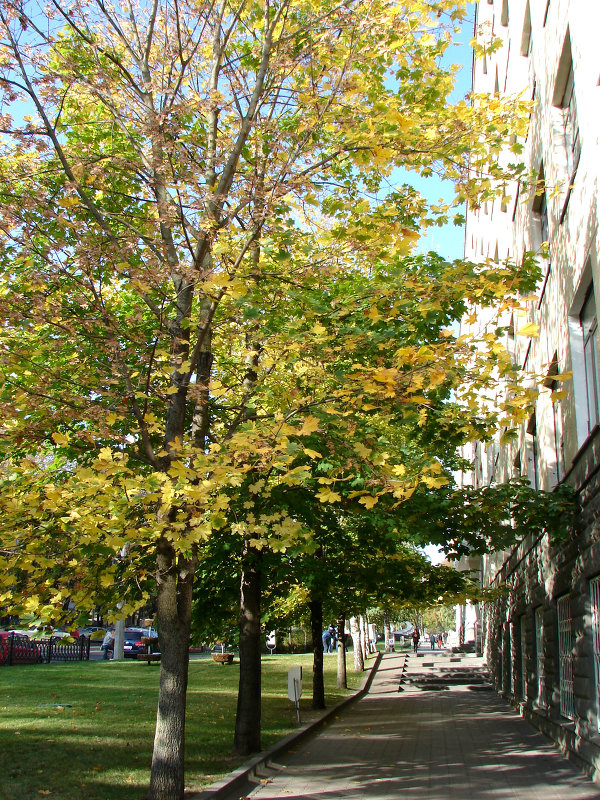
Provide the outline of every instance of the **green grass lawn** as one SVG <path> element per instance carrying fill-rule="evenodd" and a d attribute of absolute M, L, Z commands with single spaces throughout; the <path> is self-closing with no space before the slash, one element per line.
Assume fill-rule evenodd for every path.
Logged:
<path fill-rule="evenodd" d="M 28 800 L 45 796 L 68 800 L 130 800 L 142 797 L 148 785 L 157 699 L 159 666 L 136 662 L 93 662 L 7 667 L 0 667 L 0 796 L 6 800 Z M 222 666 L 205 659 L 190 661 L 186 731 L 186 788 L 199 789 L 225 775 L 245 760 L 231 755 L 240 664 Z M 287 672 L 291 665 L 303 665 L 302 723 L 310 719 L 312 655 L 278 656 L 263 656 L 263 745 L 264 749 L 297 728 L 294 706 L 287 698 Z M 326 702 L 330 707 L 359 686 L 365 675 L 348 670 L 349 691 L 336 690 L 336 657 L 325 657 Z"/>

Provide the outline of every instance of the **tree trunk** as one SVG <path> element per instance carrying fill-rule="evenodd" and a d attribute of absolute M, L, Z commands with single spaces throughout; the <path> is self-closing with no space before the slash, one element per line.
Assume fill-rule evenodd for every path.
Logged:
<path fill-rule="evenodd" d="M 368 642 L 367 626 L 366 619 L 364 615 L 360 615 L 359 618 L 360 635 L 360 639 L 361 647 L 363 655 L 363 661 L 367 662 L 366 661 L 369 655 Z"/>
<path fill-rule="evenodd" d="M 338 633 L 337 650 L 337 687 L 347 689 L 347 683 L 346 657 L 345 636 L 345 613 L 341 612 L 338 617 L 337 622 Z"/>
<path fill-rule="evenodd" d="M 240 635 L 239 647 L 240 673 L 234 740 L 234 750 L 241 755 L 248 755 L 261 750 L 261 664 L 260 631 L 261 569 L 262 553 L 246 543 L 244 547 L 243 558 L 239 627 Z"/>
<path fill-rule="evenodd" d="M 323 671 L 323 642 L 322 638 L 323 626 L 322 600 L 318 599 L 313 599 L 309 601 L 309 606 L 311 618 L 311 624 L 313 655 L 313 679 L 312 684 L 313 692 L 312 709 L 325 709 L 325 697 Z"/>
<path fill-rule="evenodd" d="M 178 558 L 170 542 L 163 538 L 158 541 L 157 556 L 158 575 L 157 622 L 161 652 L 161 658 L 157 716 L 148 800 L 182 800 L 184 793 L 184 761 L 186 696 L 188 676 L 189 650 L 192 592 L 196 558 Z"/>
<path fill-rule="evenodd" d="M 350 630 L 353 641 L 354 663 L 354 668 L 356 672 L 362 672 L 364 669 L 364 661 L 359 627 L 357 618 L 353 616 L 350 619 Z"/>
<path fill-rule="evenodd" d="M 389 611 L 385 610 L 383 616 L 384 645 L 385 652 L 388 652 L 392 649 L 389 643 L 391 638 L 391 631 L 390 618 Z"/>

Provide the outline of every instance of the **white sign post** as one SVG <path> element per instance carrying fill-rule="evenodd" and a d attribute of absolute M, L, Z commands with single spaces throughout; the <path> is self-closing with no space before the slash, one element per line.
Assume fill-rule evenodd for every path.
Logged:
<path fill-rule="evenodd" d="M 301 721 L 300 714 L 299 700 L 302 694 L 302 666 L 291 667 L 288 673 L 288 696 L 291 701 L 295 703 L 298 721 L 299 725 Z"/>

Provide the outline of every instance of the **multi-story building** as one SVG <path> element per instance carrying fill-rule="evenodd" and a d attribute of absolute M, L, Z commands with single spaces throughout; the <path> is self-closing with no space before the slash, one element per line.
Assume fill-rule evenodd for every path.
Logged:
<path fill-rule="evenodd" d="M 487 47 L 493 35 L 503 43 L 474 62 L 473 91 L 503 96 L 518 94 L 532 102 L 531 118 L 521 157 L 534 180 L 506 187 L 504 195 L 468 213 L 464 254 L 473 260 L 520 260 L 526 250 L 540 252 L 542 275 L 535 299 L 526 301 L 523 315 L 508 319 L 506 345 L 523 372 L 538 375 L 536 409 L 524 420 L 515 439 L 507 443 L 475 444 L 467 455 L 472 459 L 473 469 L 463 480 L 479 486 L 526 474 L 534 486 L 548 491 L 562 481 L 575 488 L 580 506 L 572 538 L 555 546 L 544 536 L 529 536 L 510 552 L 497 553 L 480 560 L 483 584 L 507 586 L 499 601 L 487 604 L 481 616 L 481 638 L 496 685 L 531 721 L 582 762 L 594 778 L 600 774 L 600 450 L 597 309 L 600 305 L 599 177 L 600 173 L 600 60 L 597 37 L 600 26 L 599 0 L 479 0 L 476 7 L 476 36 Z M 539 336 L 532 338 L 518 334 L 528 322 L 539 326 Z M 572 379 L 562 382 L 555 376 L 572 371 Z"/>

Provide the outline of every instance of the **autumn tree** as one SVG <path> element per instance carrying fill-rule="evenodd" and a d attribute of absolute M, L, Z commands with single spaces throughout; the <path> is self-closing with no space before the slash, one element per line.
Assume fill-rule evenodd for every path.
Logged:
<path fill-rule="evenodd" d="M 406 469 L 401 451 L 384 454 L 374 435 L 360 443 L 367 417 L 375 430 L 392 410 L 426 419 L 431 389 L 456 392 L 456 405 L 439 419 L 458 426 L 461 407 L 477 417 L 477 385 L 510 375 L 490 331 L 477 345 L 446 330 L 426 346 L 402 343 L 402 321 L 406 301 L 392 275 L 432 216 L 416 192 L 390 182 L 394 166 L 439 173 L 456 182 L 459 200 L 487 195 L 504 176 L 492 155 L 527 119 L 511 101 L 447 103 L 454 70 L 438 66 L 451 38 L 442 27 L 461 18 L 464 3 L 447 0 L 352 1 L 250 0 L 235 4 L 166 0 L 143 4 L 52 0 L 46 7 L 26 0 L 7 0 L 0 10 L 0 83 L 2 90 L 0 345 L 3 480 L 0 558 L 1 604 L 49 619 L 62 614 L 67 596 L 80 612 L 99 603 L 127 615 L 156 592 L 162 659 L 149 800 L 179 800 L 183 795 L 184 720 L 192 590 L 199 544 L 228 525 L 251 564 L 265 547 L 277 551 L 311 536 L 286 509 L 261 510 L 274 486 L 313 482 L 313 470 L 297 459 L 320 460 L 332 437 L 356 442 L 355 458 L 335 462 L 317 478 L 316 502 L 338 503 L 337 483 L 360 477 L 355 502 L 373 506 L 384 493 L 403 503 L 421 482 L 434 486 L 441 480 L 438 461 L 422 458 Z M 514 302 L 529 278 L 519 266 L 444 265 L 448 287 L 475 302 Z M 442 309 L 415 268 L 403 287 L 427 321 Z M 352 357 L 366 339 L 372 344 L 362 362 Z M 360 476 L 370 464 L 378 468 L 373 484 Z"/>

